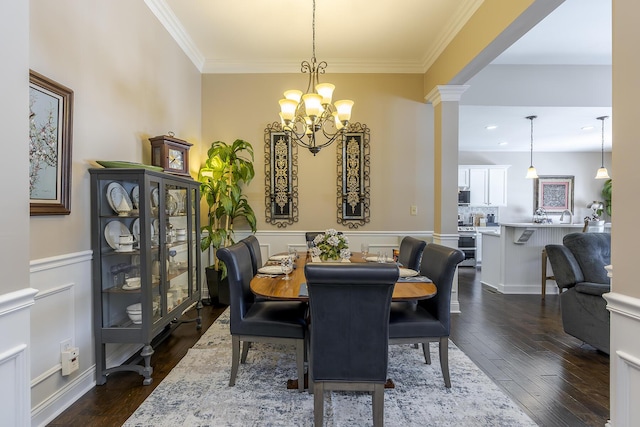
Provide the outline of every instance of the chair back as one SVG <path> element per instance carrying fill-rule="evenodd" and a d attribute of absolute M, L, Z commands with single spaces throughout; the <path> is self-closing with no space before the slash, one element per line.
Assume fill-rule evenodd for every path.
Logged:
<path fill-rule="evenodd" d="M 224 262 L 227 268 L 227 275 L 229 283 L 230 297 L 230 332 L 234 334 L 254 301 L 254 296 L 250 288 L 250 283 L 253 276 L 253 270 L 250 252 L 246 244 L 239 242 L 231 246 L 218 249 L 216 255 L 220 260 Z"/>
<path fill-rule="evenodd" d="M 563 236 L 563 245 L 569 249 L 572 253 L 579 266 L 583 276 L 583 281 L 597 283 L 610 284 L 610 279 L 604 266 L 611 264 L 611 235 L 608 233 L 573 233 Z"/>
<path fill-rule="evenodd" d="M 437 287 L 437 294 L 432 298 L 424 300 L 420 300 L 418 304 L 425 309 L 440 322 L 445 329 L 448 335 L 450 331 L 450 308 L 452 285 L 453 279 L 457 265 L 465 258 L 464 253 L 458 249 L 431 243 L 424 250 L 420 268 L 420 274 L 429 277 Z"/>
<path fill-rule="evenodd" d="M 311 318 L 311 370 L 314 381 L 374 382 L 383 384 L 386 380 L 388 357 L 388 334 L 390 305 L 395 283 L 398 279 L 399 271 L 395 265 L 387 264 L 369 264 L 359 263 L 339 265 L 330 265 L 318 263 L 313 263 L 305 265 L 305 274 L 307 281 Z"/>
<path fill-rule="evenodd" d="M 260 247 L 258 239 L 253 235 L 251 235 L 240 241 L 245 244 L 248 248 L 250 253 L 252 264 L 253 270 L 253 274 L 256 275 L 258 269 L 262 267 L 263 264 L 262 259 Z"/>
<path fill-rule="evenodd" d="M 402 240 L 400 245 L 398 262 L 404 267 L 418 271 L 420 267 L 420 264 L 423 253 L 426 246 L 426 242 L 406 235 Z"/>

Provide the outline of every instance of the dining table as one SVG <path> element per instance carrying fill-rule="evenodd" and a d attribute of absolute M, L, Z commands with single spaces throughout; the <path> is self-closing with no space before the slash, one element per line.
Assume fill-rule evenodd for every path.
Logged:
<path fill-rule="evenodd" d="M 274 266 L 274 272 L 270 274 L 257 273 L 250 282 L 250 289 L 254 294 L 263 298 L 274 300 L 308 301 L 308 295 L 304 270 L 305 263 L 313 262 L 310 252 L 306 252 L 295 259 L 295 267 L 289 275 L 289 280 L 285 280 L 285 275 L 280 272 L 276 272 L 280 263 L 279 259 L 266 261 L 265 266 Z M 435 285 L 430 279 L 423 276 L 416 275 L 412 277 L 400 277 L 393 290 L 392 301 L 413 301 L 430 298 L 436 295 L 437 289 Z M 359 252 L 352 252 L 348 262 L 360 263 L 371 262 Z"/>
<path fill-rule="evenodd" d="M 272 273 L 257 273 L 250 282 L 251 290 L 255 295 L 272 300 L 307 301 L 309 300 L 304 271 L 305 264 L 314 261 L 309 251 L 299 256 L 296 256 L 295 267 L 289 275 L 289 279 L 285 280 L 285 275 L 275 267 L 280 267 L 280 258 L 289 254 L 277 254 L 268 260 L 263 267 L 273 267 Z M 392 301 L 414 301 L 431 298 L 437 294 L 437 287 L 429 278 L 416 274 L 412 276 L 400 277 L 394 287 Z M 352 262 L 357 263 L 376 262 L 375 257 L 365 257 L 363 253 L 357 252 L 352 252 L 350 258 L 341 262 Z M 287 389 L 298 389 L 298 379 L 289 379 L 287 383 Z M 395 386 L 391 379 L 386 379 L 385 388 L 394 388 Z M 307 389 L 309 379 L 306 373 L 304 380 L 305 384 L 304 388 Z"/>

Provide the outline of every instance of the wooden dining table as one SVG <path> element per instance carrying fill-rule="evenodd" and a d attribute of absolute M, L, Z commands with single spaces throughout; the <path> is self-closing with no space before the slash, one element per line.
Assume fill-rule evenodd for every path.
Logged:
<path fill-rule="evenodd" d="M 311 258 L 308 252 L 300 255 L 296 260 L 296 268 L 289 274 L 290 279 L 286 280 L 283 274 L 269 276 L 258 273 L 251 281 L 250 285 L 251 289 L 254 294 L 267 299 L 280 300 L 307 301 L 309 296 L 306 294 L 300 295 L 300 289 L 301 285 L 306 282 L 304 271 L 304 267 L 307 262 L 312 262 Z M 437 294 L 437 289 L 434 283 L 430 281 L 414 281 L 410 278 L 403 280 L 402 278 L 395 284 L 392 301 L 412 301 L 430 298 Z M 367 262 L 360 252 L 353 252 L 350 258 L 350 262 Z M 268 262 L 267 264 L 279 265 L 279 261 Z"/>

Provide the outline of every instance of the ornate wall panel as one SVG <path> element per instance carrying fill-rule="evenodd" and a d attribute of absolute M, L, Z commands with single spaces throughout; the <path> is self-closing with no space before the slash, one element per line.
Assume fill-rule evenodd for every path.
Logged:
<path fill-rule="evenodd" d="M 290 137 L 283 131 L 280 123 L 275 122 L 268 125 L 264 132 L 265 148 L 265 202 L 266 222 L 283 228 L 298 221 L 298 166 L 297 145 L 292 142 Z"/>
<path fill-rule="evenodd" d="M 352 228 L 356 228 L 369 222 L 370 210 L 370 130 L 366 125 L 358 123 L 351 123 L 348 127 L 344 137 L 337 145 L 337 205 L 338 209 L 337 222 Z"/>

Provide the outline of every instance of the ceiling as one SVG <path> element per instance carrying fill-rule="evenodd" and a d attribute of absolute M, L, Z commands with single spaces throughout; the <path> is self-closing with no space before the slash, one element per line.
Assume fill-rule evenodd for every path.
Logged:
<path fill-rule="evenodd" d="M 298 72 L 302 61 L 312 56 L 312 0 L 144 0 L 202 73 L 276 73 Z M 327 73 L 356 72 L 406 73 L 422 73 L 430 66 L 451 39 L 481 4 L 482 0 L 316 0 L 316 58 L 328 62 Z M 611 114 L 611 106 L 574 108 L 562 107 L 539 107 L 532 113 L 531 107 L 462 106 L 460 116 L 460 150 L 529 151 L 529 124 L 523 118 L 531 114 L 547 117 L 542 128 L 535 122 L 535 148 L 541 151 L 599 151 L 601 142 L 599 122 L 594 117 Z M 611 65 L 611 0 L 567 0 L 494 60 L 493 64 Z M 605 150 L 611 150 L 611 118 L 605 123 Z M 490 124 L 500 125 L 496 130 L 486 131 L 484 127 Z M 591 131 L 581 130 L 586 125 L 596 126 Z M 357 116 L 357 99 L 353 112 Z"/>

